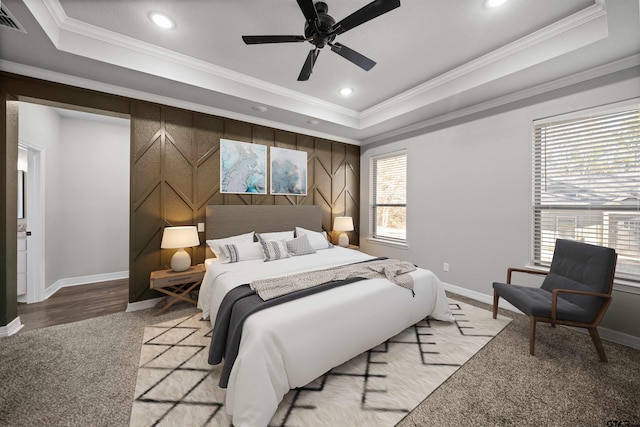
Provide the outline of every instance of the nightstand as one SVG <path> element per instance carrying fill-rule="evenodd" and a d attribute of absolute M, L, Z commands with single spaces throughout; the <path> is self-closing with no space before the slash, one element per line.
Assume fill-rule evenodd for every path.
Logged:
<path fill-rule="evenodd" d="M 205 272 L 205 268 L 203 264 L 199 264 L 181 272 L 176 272 L 170 269 L 153 271 L 150 275 L 150 288 L 154 289 L 167 295 L 161 303 L 164 305 L 153 315 L 156 316 L 162 313 L 175 303 L 181 300 L 197 305 L 196 301 L 192 299 L 189 295 L 196 287 L 200 285 L 204 277 Z"/>

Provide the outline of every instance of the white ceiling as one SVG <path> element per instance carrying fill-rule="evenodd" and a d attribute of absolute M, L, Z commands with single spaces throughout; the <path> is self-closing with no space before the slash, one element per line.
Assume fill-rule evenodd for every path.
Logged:
<path fill-rule="evenodd" d="M 640 0 L 510 0 L 498 9 L 485 8 L 483 0 L 402 0 L 399 8 L 338 36 L 336 40 L 378 62 L 368 73 L 326 48 L 322 50 L 309 82 L 296 81 L 311 44 L 307 43 L 244 45 L 241 35 L 304 34 L 304 18 L 295 0 L 3 0 L 2 4 L 24 28 L 26 33 L 0 27 L 0 69 L 9 71 L 158 102 L 356 144 L 364 144 L 416 131 L 432 123 L 508 102 L 640 64 Z M 327 0 L 330 15 L 338 21 L 366 4 L 371 0 Z M 174 19 L 177 25 L 174 30 L 160 30 L 147 18 L 150 11 L 162 11 Z M 338 93 L 345 85 L 355 90 L 348 99 Z M 266 113 L 252 109 L 256 105 L 268 107 Z"/>

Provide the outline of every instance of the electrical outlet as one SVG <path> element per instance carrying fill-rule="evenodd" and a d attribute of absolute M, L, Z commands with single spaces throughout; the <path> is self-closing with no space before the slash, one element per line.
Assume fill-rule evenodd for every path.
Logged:
<path fill-rule="evenodd" d="M 205 224 L 203 223 L 198 223 L 197 226 L 197 231 L 200 232 L 204 232 L 205 230 Z"/>
<path fill-rule="evenodd" d="M 446 263 L 446 261 L 443 265 L 443 270 L 446 272 L 450 271 L 449 270 L 449 263 Z"/>

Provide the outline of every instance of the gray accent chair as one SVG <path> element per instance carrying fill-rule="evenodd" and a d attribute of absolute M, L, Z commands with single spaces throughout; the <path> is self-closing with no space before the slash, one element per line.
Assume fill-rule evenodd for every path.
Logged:
<path fill-rule="evenodd" d="M 517 268 L 508 268 L 506 283 L 494 282 L 493 318 L 496 319 L 499 297 L 503 298 L 530 317 L 530 354 L 534 356 L 536 322 L 549 322 L 553 328 L 556 324 L 587 328 L 602 362 L 608 362 L 597 329 L 611 301 L 611 295 L 617 258 L 616 252 L 612 249 L 569 240 L 557 239 L 551 266 L 548 273 L 536 270 Z M 541 275 L 546 275 L 540 288 L 510 284 L 513 272 Z"/>

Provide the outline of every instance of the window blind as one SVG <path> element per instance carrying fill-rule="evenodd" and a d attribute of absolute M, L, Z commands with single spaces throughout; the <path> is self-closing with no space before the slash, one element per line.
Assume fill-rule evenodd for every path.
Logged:
<path fill-rule="evenodd" d="M 373 237 L 401 242 L 406 242 L 406 152 L 372 158 L 372 179 L 373 185 L 371 210 L 372 215 L 371 228 Z"/>
<path fill-rule="evenodd" d="M 534 264 L 546 266 L 550 265 L 557 238 L 565 238 L 613 248 L 618 252 L 617 277 L 640 281 L 640 109 L 638 105 L 567 120 L 534 122 L 533 139 L 534 153 L 533 196 L 533 248 Z"/>

